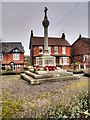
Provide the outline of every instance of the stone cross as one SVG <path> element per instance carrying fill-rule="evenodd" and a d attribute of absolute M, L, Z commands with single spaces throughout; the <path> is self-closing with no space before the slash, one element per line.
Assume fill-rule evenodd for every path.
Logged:
<path fill-rule="evenodd" d="M 47 17 L 47 10 L 48 10 L 46 6 L 44 11 L 45 13 L 45 17 Z"/>

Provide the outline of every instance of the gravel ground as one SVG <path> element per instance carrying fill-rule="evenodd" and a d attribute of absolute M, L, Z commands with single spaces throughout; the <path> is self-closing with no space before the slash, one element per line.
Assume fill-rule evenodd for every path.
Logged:
<path fill-rule="evenodd" d="M 16 95 L 17 97 L 30 96 L 36 95 L 41 92 L 46 92 L 59 91 L 57 90 L 63 87 L 61 86 L 65 86 L 65 88 L 68 84 L 69 85 L 73 83 L 76 83 L 80 81 L 84 81 L 88 80 L 88 77 L 84 77 L 81 75 L 80 74 L 81 78 L 77 80 L 72 80 L 57 82 L 48 82 L 44 84 L 36 85 L 31 85 L 22 79 L 21 80 L 20 75 L 9 75 L 7 76 L 2 76 L 2 93 L 3 91 L 7 91 L 12 95 Z"/>
<path fill-rule="evenodd" d="M 34 119 L 37 112 L 39 114 L 43 113 L 44 115 L 45 111 L 45 110 L 49 109 L 48 105 L 49 106 L 53 104 L 55 104 L 61 101 L 61 102 L 63 101 L 68 104 L 67 102 L 69 101 L 70 97 L 71 97 L 76 93 L 77 95 L 77 91 L 80 89 L 78 88 L 79 86 L 81 90 L 82 88 L 83 90 L 83 84 L 87 84 L 86 85 L 87 88 L 88 77 L 84 77 L 81 75 L 80 74 L 80 79 L 76 80 L 72 80 L 56 82 L 48 82 L 44 84 L 36 85 L 31 85 L 22 79 L 21 80 L 20 75 L 9 75 L 5 76 L 2 76 L 2 88 L 3 100 L 7 100 L 9 97 L 11 100 L 12 101 L 19 100 L 21 101 L 20 104 L 22 107 L 21 112 L 17 115 L 13 117 L 17 117 L 20 118 L 22 117 L 27 118 L 34 117 Z M 85 89 L 87 89 L 86 87 Z M 78 82 L 78 85 L 77 84 Z"/>

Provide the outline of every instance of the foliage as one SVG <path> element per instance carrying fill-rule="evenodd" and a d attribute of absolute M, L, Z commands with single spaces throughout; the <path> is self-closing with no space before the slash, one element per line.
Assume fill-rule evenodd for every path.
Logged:
<path fill-rule="evenodd" d="M 45 69 L 46 70 L 53 71 L 57 70 L 57 67 L 55 66 L 45 66 L 44 70 Z"/>
<path fill-rule="evenodd" d="M 62 68 L 62 65 L 58 64 L 56 64 L 56 66 Z"/>
<path fill-rule="evenodd" d="M 74 62 L 70 64 L 72 65 L 74 70 L 76 69 L 77 63 L 74 59 Z"/>
<path fill-rule="evenodd" d="M 8 98 L 2 102 L 3 109 L 2 110 L 2 118 L 9 118 L 16 117 L 19 113 L 21 110 L 21 106 L 19 101 L 17 100 L 13 100 L 9 98 Z"/>
<path fill-rule="evenodd" d="M 48 71 L 53 71 L 57 70 L 57 67 L 55 66 L 47 66 L 43 67 L 39 66 L 35 66 L 34 69 L 34 71 L 40 71 L 38 70 L 45 71 L 43 70 Z"/>
<path fill-rule="evenodd" d="M 62 100 L 62 102 L 57 104 L 57 105 L 52 106 L 45 115 L 44 117 L 49 118 L 63 118 L 71 119 L 75 118 L 73 119 L 78 118 L 86 118 L 90 115 L 89 114 L 85 114 L 85 111 L 89 110 L 88 109 L 88 98 L 86 97 L 88 97 L 86 93 L 83 98 L 82 94 L 80 94 L 80 95 L 76 97 L 77 96 L 73 96 L 72 99 L 73 100 L 69 102 L 71 103 L 67 105 L 65 103 L 64 104 Z"/>
<path fill-rule="evenodd" d="M 8 68 L 7 67 L 6 72 L 11 71 L 14 69 Z"/>

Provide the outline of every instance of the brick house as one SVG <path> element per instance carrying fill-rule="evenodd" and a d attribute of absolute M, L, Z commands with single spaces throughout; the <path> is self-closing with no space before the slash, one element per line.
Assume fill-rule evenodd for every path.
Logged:
<path fill-rule="evenodd" d="M 6 69 L 10 68 L 14 70 L 22 71 L 24 67 L 24 49 L 21 42 L 3 42 L 1 43 L 0 44 L 0 49 L 1 47 L 0 52 L 0 61 L 2 70 L 6 70 Z"/>
<path fill-rule="evenodd" d="M 56 63 L 62 65 L 63 67 L 63 68 L 70 65 L 70 49 L 71 49 L 70 45 L 66 39 L 65 38 L 65 34 L 63 33 L 61 38 L 52 37 L 48 37 L 48 50 L 49 54 L 56 57 Z M 44 50 L 44 37 L 39 37 L 33 36 L 33 31 L 31 31 L 30 44 L 29 43 L 30 55 L 31 65 L 38 65 L 37 57 L 41 56 L 43 54 Z"/>
<path fill-rule="evenodd" d="M 89 57 L 90 47 L 90 38 L 87 38 L 83 37 L 80 35 L 78 39 L 72 44 L 71 49 L 71 59 L 72 57 L 71 61 L 74 62 L 75 61 L 80 63 L 84 68 L 88 66 L 88 57 L 89 59 L 88 55 Z"/>

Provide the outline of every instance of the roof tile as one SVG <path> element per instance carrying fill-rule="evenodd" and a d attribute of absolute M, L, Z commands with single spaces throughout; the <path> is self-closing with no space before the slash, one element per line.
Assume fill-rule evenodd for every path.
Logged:
<path fill-rule="evenodd" d="M 55 46 L 53 45 L 62 46 L 70 46 L 70 45 L 66 39 L 59 38 L 49 37 L 48 40 L 48 45 L 50 45 Z M 44 45 L 44 37 L 36 37 L 34 36 L 31 41 L 32 45 Z"/>

